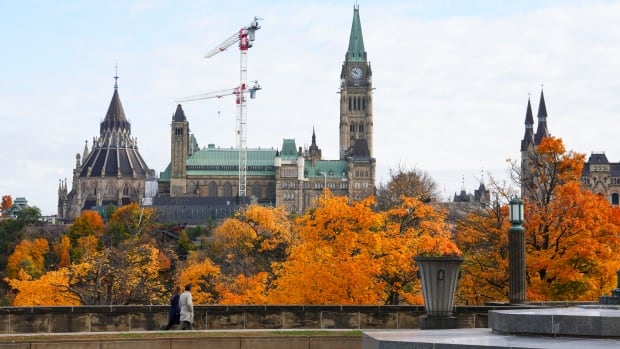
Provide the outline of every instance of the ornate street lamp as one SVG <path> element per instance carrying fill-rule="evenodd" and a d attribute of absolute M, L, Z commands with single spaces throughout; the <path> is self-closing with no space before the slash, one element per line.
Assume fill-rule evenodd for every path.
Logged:
<path fill-rule="evenodd" d="M 509 203 L 509 216 L 511 224 L 509 231 L 509 281 L 510 285 L 509 294 L 509 299 L 511 304 L 521 304 L 526 302 L 526 275 L 525 252 L 525 238 L 524 229 L 521 224 L 524 222 L 524 202 L 515 196 Z"/>

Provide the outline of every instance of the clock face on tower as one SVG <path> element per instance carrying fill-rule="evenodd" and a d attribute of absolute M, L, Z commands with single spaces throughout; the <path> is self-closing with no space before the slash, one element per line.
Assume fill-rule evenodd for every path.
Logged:
<path fill-rule="evenodd" d="M 361 79 L 363 75 L 363 72 L 361 68 L 359 67 L 353 67 L 351 71 L 351 77 L 356 80 Z"/>

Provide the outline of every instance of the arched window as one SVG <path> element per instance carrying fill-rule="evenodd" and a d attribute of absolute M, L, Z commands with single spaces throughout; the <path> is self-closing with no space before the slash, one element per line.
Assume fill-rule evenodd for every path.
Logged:
<path fill-rule="evenodd" d="M 129 188 L 127 184 L 125 184 L 123 188 L 123 195 L 125 196 L 129 196 Z"/>
<path fill-rule="evenodd" d="M 348 108 L 350 112 L 352 109 L 352 97 L 349 97 L 348 104 Z"/>
<path fill-rule="evenodd" d="M 228 197 L 232 196 L 232 187 L 229 181 L 224 184 L 224 196 L 228 196 Z"/>
<path fill-rule="evenodd" d="M 216 197 L 217 195 L 217 184 L 213 181 L 208 184 L 208 196 L 212 197 Z"/>
<path fill-rule="evenodd" d="M 362 110 L 366 110 L 366 98 L 365 96 L 362 100 Z"/>
<path fill-rule="evenodd" d="M 620 204 L 619 195 L 617 193 L 613 193 L 611 197 L 612 198 L 611 202 L 612 200 L 612 205 L 618 205 Z"/>

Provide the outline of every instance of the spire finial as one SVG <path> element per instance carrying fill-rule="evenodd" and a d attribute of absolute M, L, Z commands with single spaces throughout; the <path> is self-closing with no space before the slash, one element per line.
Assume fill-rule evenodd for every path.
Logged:
<path fill-rule="evenodd" d="M 118 65 L 116 61 L 115 68 L 115 77 L 114 75 L 115 82 L 114 89 L 118 89 L 118 85 L 117 82 L 119 77 L 118 76 Z"/>

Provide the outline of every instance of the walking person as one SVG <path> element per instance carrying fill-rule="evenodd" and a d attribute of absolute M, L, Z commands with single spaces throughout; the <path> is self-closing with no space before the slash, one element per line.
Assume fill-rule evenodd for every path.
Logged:
<path fill-rule="evenodd" d="M 170 306 L 169 310 L 168 323 L 164 329 L 169 330 L 173 327 L 171 326 L 180 324 L 180 311 L 179 300 L 181 292 L 181 287 L 177 285 L 174 289 L 173 295 L 171 298 Z"/>
<path fill-rule="evenodd" d="M 180 321 L 181 323 L 179 329 L 182 330 L 193 330 L 194 315 L 193 306 L 192 296 L 190 291 L 191 289 L 191 284 L 187 284 L 184 289 L 186 290 L 181 294 L 179 298 L 180 314 Z"/>

